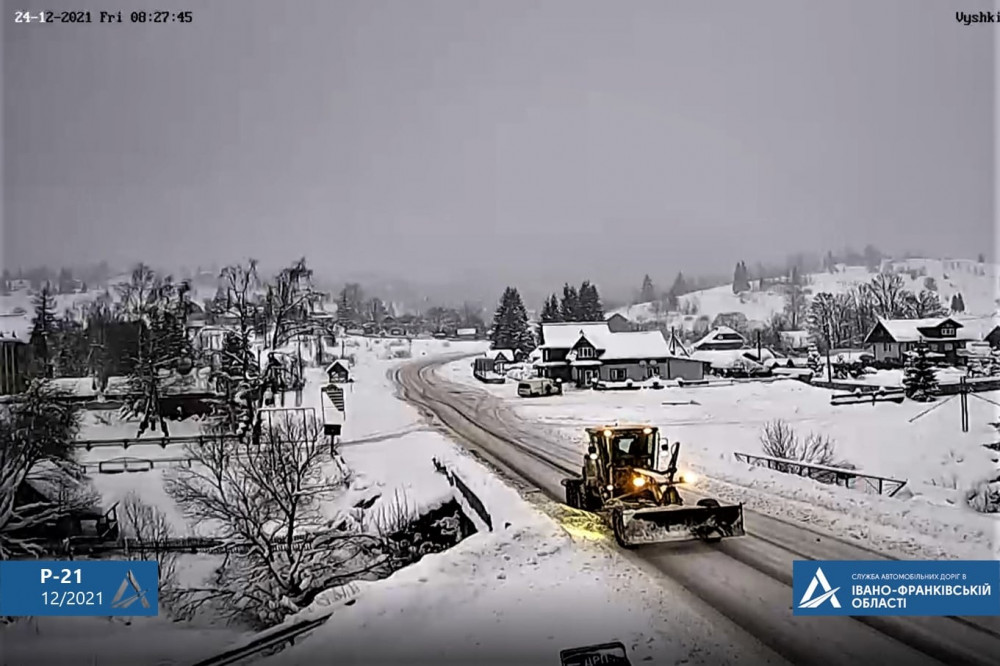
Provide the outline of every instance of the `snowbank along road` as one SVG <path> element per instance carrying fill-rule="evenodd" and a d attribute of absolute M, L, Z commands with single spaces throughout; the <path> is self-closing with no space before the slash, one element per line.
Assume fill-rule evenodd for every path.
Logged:
<path fill-rule="evenodd" d="M 744 508 L 748 536 L 715 544 L 695 543 L 646 546 L 625 554 L 637 566 L 667 577 L 686 588 L 706 612 L 719 615 L 760 640 L 778 654 L 794 664 L 836 664 L 882 663 L 995 665 L 1000 649 L 1000 627 L 994 618 L 852 617 L 795 617 L 792 613 L 792 561 L 808 559 L 891 559 L 846 540 L 804 526 L 754 512 L 751 505 Z M 435 373 L 436 368 L 457 358 L 452 356 L 409 363 L 392 371 L 401 396 L 453 435 L 458 442 L 490 463 L 529 496 L 539 491 L 549 500 L 543 508 L 551 514 L 569 513 L 554 503 L 563 503 L 562 477 L 578 475 L 583 455 L 578 443 L 545 440 L 500 400 L 484 391 L 450 382 Z"/>

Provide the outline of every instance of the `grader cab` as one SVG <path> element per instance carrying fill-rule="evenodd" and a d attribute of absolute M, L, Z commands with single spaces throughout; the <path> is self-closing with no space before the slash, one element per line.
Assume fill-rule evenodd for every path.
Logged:
<path fill-rule="evenodd" d="M 685 506 L 679 490 L 690 478 L 678 472 L 679 443 L 661 442 L 658 428 L 647 425 L 616 425 L 586 428 L 589 444 L 580 478 L 563 479 L 567 504 L 574 508 L 603 514 L 610 523 L 617 542 L 626 549 L 641 544 L 696 540 L 715 541 L 725 538 L 745 535 L 742 505 L 723 506 L 713 498 L 699 499 L 695 506 Z"/>

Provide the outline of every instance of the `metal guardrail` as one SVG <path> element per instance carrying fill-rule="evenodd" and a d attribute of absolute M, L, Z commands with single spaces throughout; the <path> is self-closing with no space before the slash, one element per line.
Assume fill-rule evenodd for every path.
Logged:
<path fill-rule="evenodd" d="M 437 471 L 445 476 L 451 485 L 455 487 L 478 516 L 487 526 L 491 532 L 493 529 L 493 525 L 492 518 L 485 505 L 482 501 L 462 480 L 459 476 L 436 458 L 433 458 L 432 461 Z"/>
<path fill-rule="evenodd" d="M 197 662 L 190 666 L 230 666 L 272 648 L 292 644 L 299 636 L 320 626 L 328 620 L 332 613 L 328 613 L 315 619 L 302 621 L 291 626 L 270 632 L 243 645 L 220 654 Z"/>
<path fill-rule="evenodd" d="M 816 464 L 764 455 L 735 452 L 734 455 L 738 461 L 760 466 L 764 466 L 775 471 L 807 477 L 819 481 L 858 490 L 857 480 L 864 482 L 862 490 L 873 490 L 878 494 L 893 497 L 907 484 L 907 480 L 903 480 L 864 473 L 849 469 Z"/>

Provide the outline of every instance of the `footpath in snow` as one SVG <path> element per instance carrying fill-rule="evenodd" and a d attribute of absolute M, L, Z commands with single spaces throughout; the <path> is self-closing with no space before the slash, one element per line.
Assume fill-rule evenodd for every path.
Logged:
<path fill-rule="evenodd" d="M 792 380 L 741 383 L 700 388 L 670 386 L 660 390 L 610 392 L 567 390 L 565 395 L 525 400 L 516 396 L 516 382 L 486 386 L 473 378 L 469 361 L 462 359 L 438 369 L 443 378 L 492 395 L 520 418 L 534 422 L 550 445 L 583 454 L 582 428 L 597 422 L 647 422 L 659 426 L 668 439 L 681 442 L 682 464 L 701 475 L 695 489 L 725 501 L 744 502 L 749 509 L 854 539 L 871 548 L 905 558 L 989 559 L 1000 556 L 1000 515 L 975 513 L 965 502 L 965 492 L 984 479 L 997 475 L 999 454 L 981 445 L 998 437 L 994 422 L 1000 421 L 999 396 L 990 392 L 969 400 L 970 432 L 962 433 L 958 399 L 926 412 L 935 405 L 916 402 L 831 406 L 828 391 Z M 831 485 L 736 461 L 734 452 L 763 454 L 760 438 L 765 424 L 779 419 L 792 426 L 801 440 L 813 432 L 833 439 L 837 458 L 854 464 L 860 472 L 906 480 L 906 486 L 894 498 Z"/>

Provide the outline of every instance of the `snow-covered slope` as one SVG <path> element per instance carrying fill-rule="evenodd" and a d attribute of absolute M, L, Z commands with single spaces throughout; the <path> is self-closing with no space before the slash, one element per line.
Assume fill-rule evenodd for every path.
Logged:
<path fill-rule="evenodd" d="M 966 260 L 947 260 L 915 258 L 890 263 L 890 268 L 901 273 L 906 289 L 917 292 L 925 288 L 925 280 L 932 277 L 943 304 L 947 307 L 955 293 L 961 293 L 966 306 L 966 315 L 990 316 L 998 309 L 997 288 L 1000 269 L 997 265 Z M 684 315 L 677 313 L 658 313 L 652 303 L 643 303 L 622 308 L 615 311 L 633 321 L 640 322 L 659 320 L 679 329 L 691 330 L 699 317 L 706 316 L 711 320 L 721 313 L 741 312 L 751 321 L 767 321 L 773 314 L 783 311 L 785 300 L 779 284 L 762 292 L 753 291 L 737 295 L 733 293 L 731 284 L 683 295 L 680 302 L 697 305 L 697 315 Z M 808 292 L 812 294 L 823 292 L 838 294 L 871 280 L 873 275 L 863 267 L 839 266 L 837 273 L 821 273 L 809 275 Z"/>

